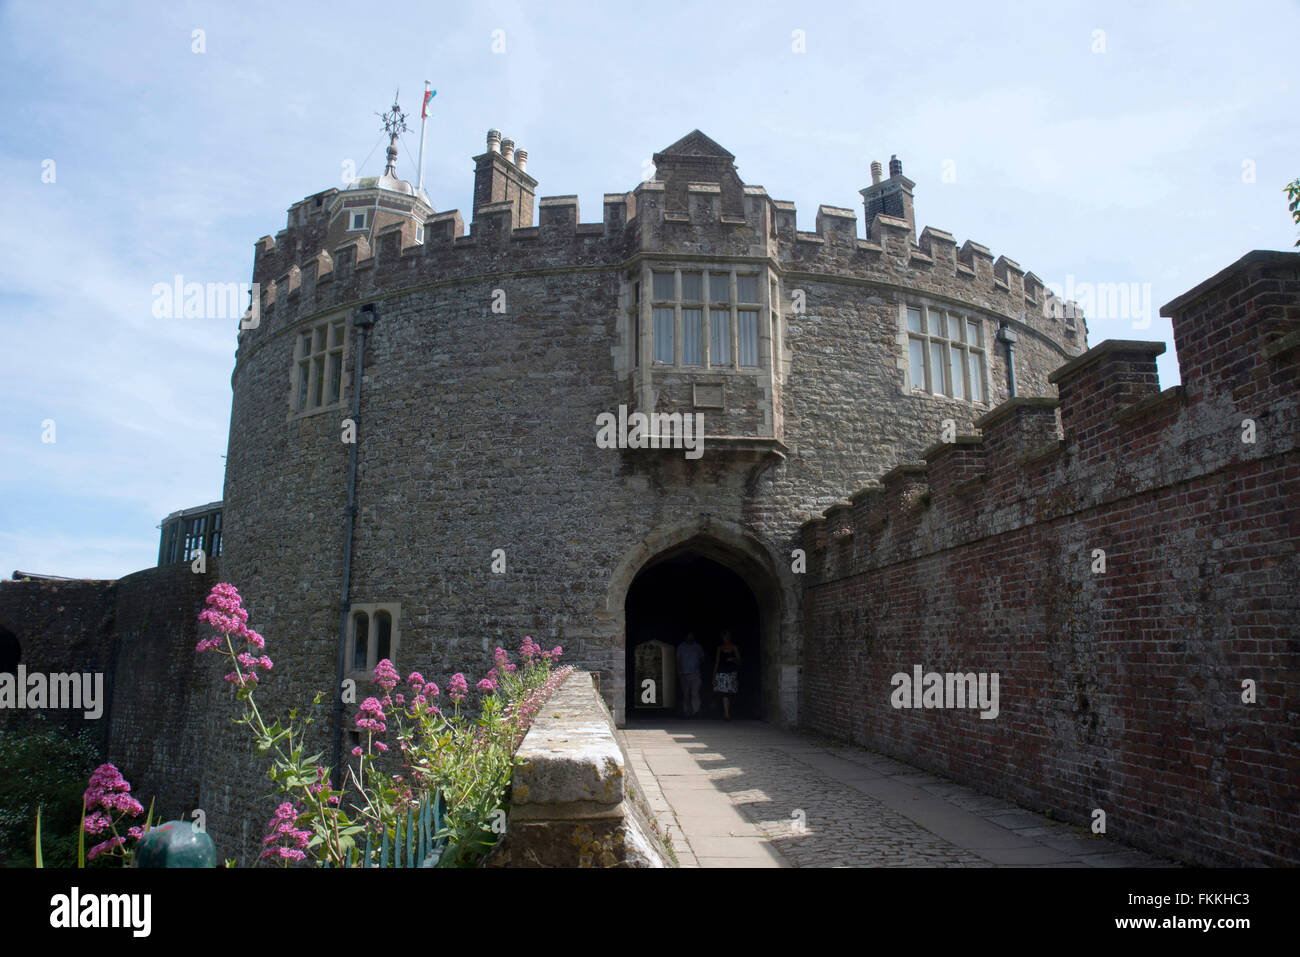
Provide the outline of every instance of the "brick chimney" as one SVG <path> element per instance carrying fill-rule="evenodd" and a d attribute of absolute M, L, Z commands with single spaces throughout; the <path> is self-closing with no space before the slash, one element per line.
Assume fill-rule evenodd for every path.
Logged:
<path fill-rule="evenodd" d="M 889 161 L 889 179 L 880 180 L 880 164 L 876 162 L 871 163 L 872 185 L 860 190 L 864 203 L 867 238 L 878 242 L 879 238 L 871 233 L 872 224 L 878 214 L 906 221 L 909 231 L 909 241 L 915 242 L 916 231 L 913 207 L 913 190 L 915 183 L 903 175 L 901 161 L 894 154 Z"/>
<path fill-rule="evenodd" d="M 487 136 L 487 151 L 473 158 L 476 165 L 473 201 L 474 219 L 478 217 L 479 210 L 486 205 L 503 202 L 511 203 L 511 228 L 531 227 L 534 223 L 535 192 L 538 182 L 524 171 L 528 153 L 523 150 L 516 151 L 514 141 L 505 137 L 497 130 L 489 130 Z"/>

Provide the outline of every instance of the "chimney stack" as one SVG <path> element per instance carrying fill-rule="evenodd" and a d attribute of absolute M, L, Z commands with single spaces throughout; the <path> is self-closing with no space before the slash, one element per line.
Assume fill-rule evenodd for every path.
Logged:
<path fill-rule="evenodd" d="M 910 238 L 914 242 L 916 232 L 912 192 L 915 184 L 902 174 L 902 165 L 896 154 L 892 154 L 888 165 L 889 179 L 881 180 L 881 163 L 873 161 L 871 165 L 872 184 L 859 191 L 863 197 L 868 240 L 879 241 L 880 237 L 874 234 L 872 226 L 878 214 L 906 221 L 910 232 Z"/>
<path fill-rule="evenodd" d="M 506 202 L 511 204 L 511 229 L 533 226 L 536 180 L 526 173 L 527 151 L 515 149 L 515 142 L 509 138 L 504 138 L 499 130 L 492 129 L 487 132 L 487 150 L 475 158 L 475 173 L 473 205 L 475 218 L 484 206 Z"/>

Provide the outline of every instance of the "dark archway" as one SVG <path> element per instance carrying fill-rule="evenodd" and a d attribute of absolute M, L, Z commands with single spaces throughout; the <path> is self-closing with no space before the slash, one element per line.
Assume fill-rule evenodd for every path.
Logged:
<path fill-rule="evenodd" d="M 629 721 L 677 716 L 681 713 L 680 695 L 671 710 L 658 706 L 642 706 L 637 686 L 636 649 L 646 641 L 660 641 L 677 647 L 691 631 L 706 651 L 701 694 L 702 718 L 722 718 L 721 698 L 712 692 L 712 670 L 722 630 L 729 630 L 741 651 L 740 692 L 731 701 L 733 719 L 763 719 L 761 613 L 753 591 L 741 576 L 721 562 L 690 548 L 665 556 L 642 569 L 629 588 L 625 604 L 626 712 Z"/>

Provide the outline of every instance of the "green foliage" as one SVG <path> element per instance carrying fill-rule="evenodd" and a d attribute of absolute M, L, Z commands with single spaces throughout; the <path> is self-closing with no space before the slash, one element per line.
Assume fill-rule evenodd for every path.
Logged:
<path fill-rule="evenodd" d="M 1287 192 L 1289 201 L 1289 210 L 1295 223 L 1300 227 L 1300 176 L 1285 186 L 1283 191 Z M 1295 247 L 1300 247 L 1300 237 L 1295 242 Z"/>
<path fill-rule="evenodd" d="M 39 815 L 42 866 L 55 868 L 76 867 L 83 794 L 88 777 L 100 761 L 93 734 L 87 730 L 70 738 L 57 727 L 37 729 L 0 729 L 0 838 L 0 866 L 27 867 L 35 863 L 36 851 L 34 837 Z"/>

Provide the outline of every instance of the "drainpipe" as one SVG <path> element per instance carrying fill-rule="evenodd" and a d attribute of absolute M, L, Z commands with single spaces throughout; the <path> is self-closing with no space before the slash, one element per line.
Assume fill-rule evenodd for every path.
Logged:
<path fill-rule="evenodd" d="M 360 410 L 366 337 L 379 315 L 375 303 L 367 303 L 359 308 L 353 318 L 353 325 L 358 332 L 354 381 L 352 419 L 356 431 L 349 452 L 348 484 L 343 541 L 343 568 L 340 601 L 340 618 L 335 693 L 335 714 L 332 765 L 332 787 L 341 788 L 341 760 L 344 711 L 343 690 L 348 620 L 350 608 L 350 588 L 353 530 L 357 511 L 356 496 L 356 480 L 360 432 Z"/>
<path fill-rule="evenodd" d="M 997 335 L 997 341 L 1005 343 L 1007 350 L 1007 371 L 1009 398 L 1013 398 L 1017 395 L 1015 374 L 1014 355 L 1014 345 L 1017 341 L 1017 337 L 1013 329 L 1007 324 L 1002 324 L 999 329 Z"/>

